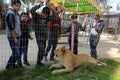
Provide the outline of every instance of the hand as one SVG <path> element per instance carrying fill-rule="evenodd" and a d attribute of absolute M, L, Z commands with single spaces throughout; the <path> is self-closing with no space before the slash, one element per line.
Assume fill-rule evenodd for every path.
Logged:
<path fill-rule="evenodd" d="M 19 41 L 16 37 L 14 40 L 14 41 L 16 45 L 19 45 Z"/>
<path fill-rule="evenodd" d="M 30 40 L 33 40 L 33 37 L 30 37 Z"/>

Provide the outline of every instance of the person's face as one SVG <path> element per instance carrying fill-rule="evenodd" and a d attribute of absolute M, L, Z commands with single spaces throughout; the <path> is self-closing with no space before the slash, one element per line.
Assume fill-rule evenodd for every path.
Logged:
<path fill-rule="evenodd" d="M 100 20 L 98 18 L 94 18 L 95 23 L 96 22 Z"/>
<path fill-rule="evenodd" d="M 75 18 L 71 20 L 73 21 L 71 22 L 76 22 L 78 20 Z"/>
<path fill-rule="evenodd" d="M 59 14 L 62 10 L 61 7 L 57 7 L 57 11 Z"/>
<path fill-rule="evenodd" d="M 23 14 L 21 17 L 21 21 L 22 20 L 26 22 L 30 19 L 29 18 L 28 15 Z"/>
<path fill-rule="evenodd" d="M 15 3 L 17 4 L 12 5 L 13 9 L 17 12 L 20 11 L 21 5 L 20 3 Z"/>
<path fill-rule="evenodd" d="M 43 6 L 44 4 L 44 2 L 40 1 L 40 6 Z"/>
<path fill-rule="evenodd" d="M 50 9 L 53 10 L 56 8 L 52 5 L 50 5 Z"/>

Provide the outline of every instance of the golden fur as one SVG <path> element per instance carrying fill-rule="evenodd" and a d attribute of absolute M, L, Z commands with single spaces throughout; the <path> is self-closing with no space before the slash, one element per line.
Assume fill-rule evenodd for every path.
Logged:
<path fill-rule="evenodd" d="M 51 65 L 49 69 L 52 69 L 54 67 L 60 67 L 64 66 L 66 68 L 64 69 L 56 70 L 52 71 L 52 74 L 55 74 L 65 72 L 70 72 L 74 70 L 74 68 L 79 67 L 81 64 L 86 63 L 92 63 L 97 65 L 98 63 L 101 64 L 105 65 L 106 67 L 106 64 L 95 59 L 85 54 L 74 55 L 72 52 L 63 46 L 64 47 L 59 48 L 54 51 L 55 55 L 58 55 L 56 56 L 60 57 L 60 62 L 56 64 Z"/>

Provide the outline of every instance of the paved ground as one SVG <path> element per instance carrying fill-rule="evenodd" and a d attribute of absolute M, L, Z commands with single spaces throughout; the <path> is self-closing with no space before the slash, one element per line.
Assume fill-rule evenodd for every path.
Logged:
<path fill-rule="evenodd" d="M 113 36 L 109 36 L 109 37 L 105 35 L 103 35 L 102 34 L 101 39 L 97 48 L 98 53 L 98 57 L 101 58 L 109 58 L 120 57 L 120 53 L 118 53 L 118 49 L 116 47 L 116 42 L 117 41 L 113 40 Z M 5 68 L 5 66 L 9 57 L 11 53 L 11 51 L 7 40 L 6 35 L 0 35 L 0 70 Z M 34 35 L 34 32 L 32 35 L 34 38 L 34 40 L 30 41 L 29 45 L 28 54 L 28 59 L 32 65 L 33 67 L 36 63 L 37 53 L 37 47 Z M 89 55 L 90 50 L 89 47 L 89 43 L 86 47 L 86 43 L 87 37 L 82 36 L 80 37 L 79 38 L 79 51 L 80 55 L 82 53 L 84 53 Z M 61 42 L 67 42 L 67 37 L 63 37 L 58 41 Z M 68 44 L 58 44 L 58 48 L 59 46 L 63 46 L 63 45 L 68 47 Z"/>

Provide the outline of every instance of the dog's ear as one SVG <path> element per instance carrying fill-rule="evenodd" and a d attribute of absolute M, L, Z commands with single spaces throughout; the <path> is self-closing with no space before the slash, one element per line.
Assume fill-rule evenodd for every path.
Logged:
<path fill-rule="evenodd" d="M 64 54 L 66 50 L 65 46 L 64 45 L 61 50 Z"/>

